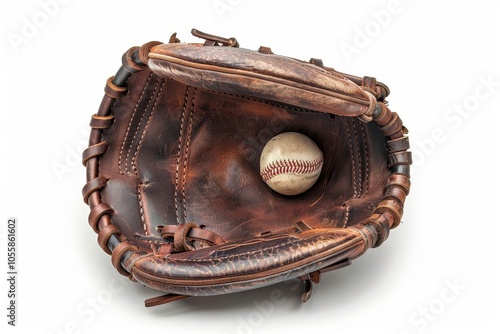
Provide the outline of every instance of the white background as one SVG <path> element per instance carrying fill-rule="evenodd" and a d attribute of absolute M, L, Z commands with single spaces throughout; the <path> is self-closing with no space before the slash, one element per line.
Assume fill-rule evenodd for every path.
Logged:
<path fill-rule="evenodd" d="M 1 102 L 1 222 L 12 216 L 18 217 L 18 328 L 7 326 L 7 281 L 2 278 L 0 296 L 2 332 L 63 333 L 141 332 L 274 333 L 409 333 L 499 333 L 498 315 L 500 295 L 498 267 L 500 224 L 498 216 L 498 138 L 500 87 L 499 9 L 490 1 L 401 1 L 299 1 L 293 2 L 234 0 L 182 1 L 126 1 L 28 0 L 2 2 Z M 116 274 L 108 256 L 99 249 L 95 235 L 87 223 L 88 207 L 82 202 L 81 189 L 85 182 L 85 171 L 79 160 L 89 132 L 88 122 L 99 106 L 106 78 L 114 74 L 126 49 L 153 40 L 166 41 L 174 31 L 182 41 L 196 41 L 190 34 L 191 27 L 219 35 L 237 37 L 242 47 L 256 50 L 260 45 L 271 46 L 274 52 L 306 60 L 311 57 L 322 58 L 325 64 L 347 73 L 374 76 L 391 87 L 390 108 L 399 113 L 409 129 L 415 162 L 412 172 L 412 189 L 406 205 L 404 221 L 380 248 L 373 249 L 345 269 L 324 275 L 308 304 L 301 304 L 295 285 L 285 284 L 234 295 L 190 299 L 146 310 L 142 300 L 158 294 Z M 0 266 L 6 274 L 6 227 L 1 228 Z"/>

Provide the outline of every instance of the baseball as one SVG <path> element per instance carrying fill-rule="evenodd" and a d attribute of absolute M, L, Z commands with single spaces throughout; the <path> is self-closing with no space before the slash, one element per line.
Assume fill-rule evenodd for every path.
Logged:
<path fill-rule="evenodd" d="M 263 180 L 270 188 L 279 193 L 285 195 L 298 195 L 310 189 L 315 183 L 319 177 L 323 164 L 323 154 L 316 144 L 308 137 L 302 134 L 294 132 L 287 132 L 274 136 L 264 147 L 260 159 L 260 173 Z"/>

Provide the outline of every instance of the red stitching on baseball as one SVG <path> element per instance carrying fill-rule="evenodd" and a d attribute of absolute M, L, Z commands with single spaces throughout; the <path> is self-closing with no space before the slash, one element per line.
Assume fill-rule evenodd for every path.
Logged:
<path fill-rule="evenodd" d="M 300 160 L 281 160 L 273 162 L 269 164 L 265 167 L 261 173 L 261 176 L 264 181 L 267 181 L 279 174 L 310 174 L 315 172 L 320 169 L 323 160 L 322 156 L 312 160 L 308 161 Z"/>

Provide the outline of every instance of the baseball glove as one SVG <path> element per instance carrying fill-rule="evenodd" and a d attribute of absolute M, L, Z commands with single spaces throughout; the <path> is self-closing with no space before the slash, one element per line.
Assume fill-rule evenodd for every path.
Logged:
<path fill-rule="evenodd" d="M 257 52 L 240 48 L 236 40 L 209 35 L 193 29 L 192 34 L 207 41 L 199 44 L 183 44 L 173 35 L 167 44 L 152 42 L 130 49 L 123 55 L 121 68 L 105 85 L 105 95 L 96 115 L 92 116 L 89 146 L 83 153 L 83 163 L 87 171 L 87 182 L 83 189 L 83 199 L 90 206 L 89 224 L 98 235 L 98 244 L 111 258 L 112 263 L 122 275 L 167 294 L 146 301 L 146 306 L 152 306 L 191 296 L 217 295 L 253 289 L 297 278 L 304 282 L 303 302 L 310 298 L 313 284 L 319 282 L 320 274 L 346 265 L 370 248 L 379 246 L 401 221 L 405 199 L 409 192 L 411 156 L 407 131 L 398 115 L 388 109 L 385 99 L 389 94 L 389 88 L 371 77 L 358 77 L 341 73 L 324 66 L 319 58 L 306 62 L 274 54 L 269 47 L 261 47 Z M 300 134 L 319 148 L 319 155 L 301 160 L 301 156 L 312 156 L 307 146 L 301 146 L 287 158 L 285 152 L 272 153 L 267 167 L 261 165 L 263 150 L 276 136 L 284 133 Z M 305 182 L 311 173 L 316 175 L 309 185 L 295 194 L 272 189 L 268 180 L 285 174 L 284 185 Z M 293 142 L 285 138 L 280 144 L 291 146 Z M 285 158 L 273 156 L 283 153 Z"/>

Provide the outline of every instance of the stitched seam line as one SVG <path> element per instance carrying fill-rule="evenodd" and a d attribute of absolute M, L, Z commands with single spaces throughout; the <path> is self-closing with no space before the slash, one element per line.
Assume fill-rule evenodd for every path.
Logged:
<path fill-rule="evenodd" d="M 134 149 L 134 155 L 136 154 L 137 148 L 133 148 L 135 140 L 138 134 L 141 127 L 141 125 L 149 107 L 153 99 L 154 94 L 156 91 L 158 87 L 158 81 L 156 81 L 153 91 L 153 93 L 150 97 L 146 106 L 143 111 L 140 119 L 135 130 L 130 146 L 127 152 L 126 159 L 127 163 L 131 154 L 133 149 Z M 133 165 L 132 168 L 133 170 Z"/>
<path fill-rule="evenodd" d="M 146 91 L 150 81 L 153 75 L 153 73 L 151 73 L 148 78 L 148 79 L 138 100 L 134 108 L 134 110 L 131 116 L 123 142 L 120 150 L 119 157 L 119 162 L 118 162 L 120 174 L 124 175 L 127 173 L 123 170 L 122 163 L 123 153 L 125 148 L 125 144 L 127 140 L 133 120 L 136 113 L 138 109 L 139 104 L 143 97 Z M 126 159 L 125 162 L 126 164 Z"/>
<path fill-rule="evenodd" d="M 178 151 L 176 163 L 175 183 L 175 187 L 174 202 L 176 219 L 178 224 L 180 224 L 179 216 L 178 201 L 179 203 L 178 196 L 179 174 L 179 170 L 181 157 L 182 141 L 182 137 L 184 128 L 185 116 L 187 108 L 188 98 L 190 86 L 188 86 L 184 97 L 184 101 L 183 110 L 181 114 L 180 130 L 179 135 L 178 147 Z"/>
<path fill-rule="evenodd" d="M 138 175 L 137 164 L 137 160 L 138 154 L 142 146 L 144 138 L 151 121 L 153 115 L 157 107 L 157 105 L 165 84 L 165 81 L 162 80 L 162 83 L 159 90 L 157 95 L 152 109 L 148 118 L 146 122 L 146 124 L 143 130 L 136 149 L 133 156 L 132 161 L 132 168 L 135 174 Z M 141 122 L 142 124 L 142 120 L 141 118 Z"/>
<path fill-rule="evenodd" d="M 349 141 L 349 145 L 351 154 L 352 174 L 352 180 L 354 189 L 354 193 L 352 198 L 356 198 L 358 193 L 356 182 L 356 174 L 355 163 L 354 154 L 351 136 L 350 133 L 348 121 L 345 117 L 344 120 L 346 127 L 347 132 Z"/>
<path fill-rule="evenodd" d="M 363 138 L 364 143 L 366 160 L 365 179 L 365 192 L 363 196 L 363 197 L 367 195 L 369 190 L 369 168 L 370 164 L 368 150 L 368 143 L 366 137 L 365 129 L 363 124 L 361 124 L 361 130 Z"/>
<path fill-rule="evenodd" d="M 348 205 L 346 205 L 346 212 L 344 220 L 343 227 L 344 229 L 347 226 L 349 218 L 350 212 L 350 206 Z"/>
<path fill-rule="evenodd" d="M 184 220 L 185 222 L 187 219 L 187 207 L 186 192 L 188 161 L 188 155 L 190 147 L 192 131 L 193 129 L 194 110 L 195 104 L 195 99 L 197 92 L 197 88 L 195 88 L 191 99 L 191 104 L 189 118 L 189 122 L 185 147 L 184 155 L 183 168 L 182 191 L 183 208 Z"/>
<path fill-rule="evenodd" d="M 222 92 L 214 90 L 206 90 L 208 91 L 216 94 L 220 94 L 238 98 L 241 98 L 247 100 L 261 103 L 277 107 L 283 108 L 288 110 L 292 110 L 302 112 L 306 112 L 315 113 L 319 115 L 324 113 L 315 110 L 290 106 L 283 104 L 275 103 L 247 96 L 239 95 L 238 94 Z"/>
<path fill-rule="evenodd" d="M 274 249 L 280 248 L 287 245 L 291 245 L 295 244 L 295 241 L 288 241 L 281 244 L 264 248 L 249 252 L 240 253 L 236 255 L 230 255 L 218 257 L 216 257 L 212 260 L 216 260 L 219 261 L 228 259 L 241 257 L 242 255 L 246 255 L 261 254 L 264 252 L 273 250 Z M 177 258 L 172 260 L 172 261 L 179 262 L 204 262 L 208 260 L 206 259 L 185 259 Z M 318 243 L 318 248 L 322 247 L 322 243 Z"/>
<path fill-rule="evenodd" d="M 149 231 L 148 233 L 147 228 L 145 221 L 143 203 L 142 199 L 141 188 L 142 184 L 138 184 L 137 188 L 138 200 L 140 216 L 143 228 L 144 231 L 146 235 L 149 235 Z"/>
<path fill-rule="evenodd" d="M 317 171 L 321 165 L 323 161 L 323 157 L 319 157 L 313 160 L 299 160 L 295 159 L 291 160 L 288 159 L 284 160 L 275 161 L 267 165 L 261 173 L 261 176 L 264 181 L 268 181 L 275 176 L 281 174 L 311 174 Z"/>
<path fill-rule="evenodd" d="M 362 169 L 362 164 L 360 146 L 358 135 L 358 131 L 356 129 L 356 124 L 353 118 L 352 120 L 351 118 L 352 126 L 353 124 L 354 136 L 357 149 L 358 169 Z M 358 175 L 357 179 L 359 188 L 359 192 L 358 197 L 360 197 L 363 189 L 362 182 L 362 176 L 361 171 Z"/>

